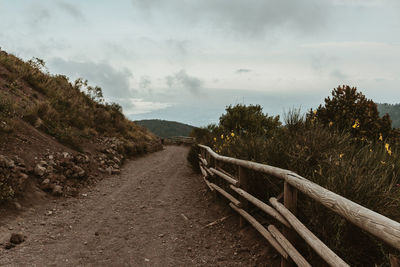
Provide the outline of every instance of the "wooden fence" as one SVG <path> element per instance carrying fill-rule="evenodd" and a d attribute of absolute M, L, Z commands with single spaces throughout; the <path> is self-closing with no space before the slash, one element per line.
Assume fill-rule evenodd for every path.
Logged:
<path fill-rule="evenodd" d="M 169 137 L 164 139 L 164 144 L 193 144 L 195 140 L 193 137 L 181 136 L 172 136 L 174 137 Z"/>
<path fill-rule="evenodd" d="M 291 266 L 293 262 L 300 266 L 311 266 L 295 248 L 296 233 L 324 260 L 331 266 L 349 266 L 296 218 L 297 198 L 297 192 L 300 191 L 364 230 L 377 237 L 400 251 L 400 223 L 399 223 L 328 190 L 308 180 L 293 172 L 264 164 L 222 156 L 214 152 L 210 147 L 199 145 L 200 149 L 199 160 L 200 168 L 205 182 L 211 191 L 218 192 L 230 201 L 230 206 L 241 215 L 240 220 L 241 227 L 246 219 L 277 251 L 282 256 L 282 266 Z M 263 202 L 247 192 L 248 184 L 247 174 L 249 170 L 270 175 L 280 179 L 284 180 L 283 199 L 283 205 L 279 201 L 279 197 L 273 197 L 269 199 L 269 204 Z M 266 228 L 247 212 L 249 202 L 278 221 L 283 227 L 282 233 L 272 224 Z M 237 198 L 209 180 L 211 176 L 222 178 L 238 196 Z M 219 167 L 219 162 L 233 165 L 238 168 L 236 177 Z"/>

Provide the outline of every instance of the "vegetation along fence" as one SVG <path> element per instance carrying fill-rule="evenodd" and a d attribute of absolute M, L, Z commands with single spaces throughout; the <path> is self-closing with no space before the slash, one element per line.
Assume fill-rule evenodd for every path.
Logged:
<path fill-rule="evenodd" d="M 199 160 L 200 168 L 205 182 L 211 191 L 218 192 L 230 201 L 230 206 L 241 215 L 240 222 L 241 227 L 246 220 L 275 248 L 282 258 L 282 266 L 289 266 L 295 263 L 299 266 L 311 266 L 297 250 L 295 246 L 296 233 L 324 260 L 331 266 L 349 266 L 316 236 L 296 217 L 297 195 L 298 190 L 330 209 L 357 226 L 382 240 L 400 251 L 400 223 L 355 203 L 316 184 L 291 171 L 259 163 L 222 156 L 216 153 L 209 146 L 199 145 L 200 149 Z M 266 174 L 284 180 L 283 195 L 276 197 L 269 198 L 269 204 L 265 203 L 246 192 L 248 181 L 246 174 L 250 171 Z M 249 202 L 275 219 L 284 226 L 282 233 L 272 224 L 266 228 L 247 212 Z M 220 178 L 229 184 L 230 189 L 238 194 L 237 198 L 209 180 L 211 176 Z M 236 177 L 221 169 L 220 164 L 229 164 L 238 168 Z M 283 197 L 283 205 L 278 201 Z"/>

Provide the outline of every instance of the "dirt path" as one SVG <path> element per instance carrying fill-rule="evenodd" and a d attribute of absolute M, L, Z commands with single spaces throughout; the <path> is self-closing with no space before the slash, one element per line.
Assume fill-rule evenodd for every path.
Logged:
<path fill-rule="evenodd" d="M 25 242 L 10 250 L 0 249 L 0 265 L 23 266 L 145 266 L 270 266 L 273 253 L 255 231 L 249 227 L 239 231 L 237 215 L 219 201 L 214 201 L 206 189 L 200 176 L 193 173 L 186 161 L 187 147 L 169 146 L 164 150 L 126 163 L 120 176 L 111 176 L 101 181 L 94 188 L 89 188 L 77 198 L 50 200 L 43 205 L 28 209 L 11 219 L 7 218 L 0 218 L 0 242 L 9 237 L 12 232 L 22 231 L 28 238 Z M 227 215 L 233 215 L 222 223 L 215 226 L 204 228 L 205 225 Z"/>

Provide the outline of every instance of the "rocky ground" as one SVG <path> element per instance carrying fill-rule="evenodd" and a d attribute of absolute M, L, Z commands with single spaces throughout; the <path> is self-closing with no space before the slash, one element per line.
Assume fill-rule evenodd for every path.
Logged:
<path fill-rule="evenodd" d="M 33 175 L 40 180 L 40 186 L 56 195 L 63 194 L 67 198 L 58 198 L 41 194 L 41 190 L 33 187 L 32 191 L 41 196 L 41 204 L 32 205 L 29 201 L 18 203 L 19 212 L 0 210 L 0 265 L 33 266 L 209 266 L 277 266 L 280 261 L 274 252 L 251 226 L 239 230 L 238 217 L 222 200 L 214 200 L 199 175 L 193 173 L 186 161 L 187 147 L 168 146 L 166 150 L 158 152 L 127 162 L 120 172 L 122 158 L 115 153 L 116 149 L 104 150 L 103 154 L 94 159 L 82 154 L 61 153 L 49 154 L 37 159 L 33 169 L 27 169 L 23 162 L 15 158 L 1 158 L 1 171 L 26 179 L 25 175 Z M 70 180 L 84 179 L 93 160 L 97 162 L 98 170 L 112 175 L 75 193 L 77 197 L 69 197 Z M 206 225 L 222 218 L 227 219 L 210 226 Z M 64 176 L 66 179 L 53 179 L 52 176 Z"/>
<path fill-rule="evenodd" d="M 63 146 L 58 144 L 58 149 L 46 148 L 48 149 L 36 149 L 36 154 L 32 155 L 26 155 L 20 151 L 7 151 L 8 156 L 4 155 L 0 153 L 0 184 L 4 184 L 9 186 L 9 190 L 0 190 L 0 199 L 4 199 L 9 195 L 13 195 L 17 197 L 14 201 L 14 206 L 19 207 L 18 197 L 24 197 L 28 180 L 34 181 L 42 190 L 56 196 L 74 196 L 78 194 L 79 189 L 89 184 L 93 183 L 103 175 L 116 175 L 121 173 L 120 169 L 124 159 L 122 142 L 117 138 L 111 138 L 103 137 L 97 139 L 92 145 L 91 149 L 81 153 L 68 149 L 62 150 Z M 158 150 L 160 147 L 154 147 L 153 150 Z M 21 157 L 27 158 L 28 163 Z"/>

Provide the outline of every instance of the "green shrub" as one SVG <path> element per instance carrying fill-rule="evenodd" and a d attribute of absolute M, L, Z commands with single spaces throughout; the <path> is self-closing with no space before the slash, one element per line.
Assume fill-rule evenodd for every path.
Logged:
<path fill-rule="evenodd" d="M 342 131 L 348 131 L 355 137 L 368 139 L 372 141 L 376 141 L 379 139 L 393 138 L 395 134 L 392 130 L 390 117 L 386 114 L 381 118 L 378 112 L 377 106 L 373 101 L 368 99 L 354 87 L 346 86 L 340 86 L 332 91 L 332 98 L 329 97 L 325 99 L 325 106 L 320 105 L 314 113 L 310 112 L 307 116 L 312 120 L 318 119 L 316 120 L 324 125 Z"/>
<path fill-rule="evenodd" d="M 248 135 L 268 137 L 272 135 L 273 131 L 281 124 L 279 121 L 279 116 L 271 117 L 263 113 L 261 105 L 249 105 L 249 106 L 238 104 L 234 106 L 228 106 L 226 109 L 226 113 L 220 117 L 219 126 L 221 128 L 226 132 L 233 132 L 240 135 Z"/>

